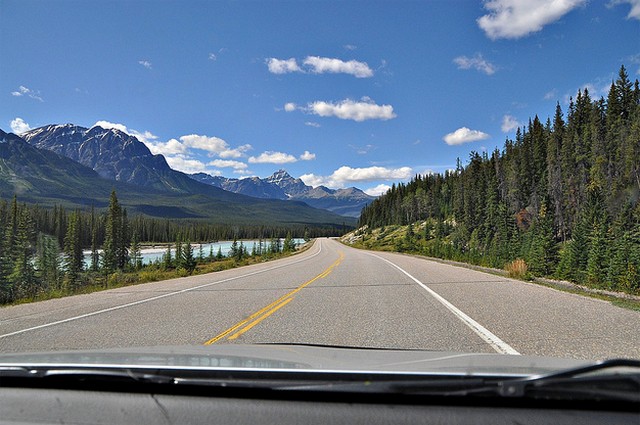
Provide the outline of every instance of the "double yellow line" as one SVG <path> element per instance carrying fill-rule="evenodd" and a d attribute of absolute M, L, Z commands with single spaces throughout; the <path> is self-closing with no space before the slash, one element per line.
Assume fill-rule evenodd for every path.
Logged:
<path fill-rule="evenodd" d="M 320 274 L 311 279 L 259 310 L 213 338 L 205 342 L 204 345 L 211 345 L 222 339 L 234 340 L 270 316 L 293 300 L 293 295 L 312 283 L 317 280 L 325 277 L 331 273 L 335 267 L 341 263 L 344 258 L 344 254 L 339 251 L 339 258 Z"/>

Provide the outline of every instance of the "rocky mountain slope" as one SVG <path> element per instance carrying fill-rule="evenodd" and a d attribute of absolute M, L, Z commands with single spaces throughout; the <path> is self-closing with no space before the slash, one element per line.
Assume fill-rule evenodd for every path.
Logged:
<path fill-rule="evenodd" d="M 313 187 L 306 185 L 300 178 L 294 178 L 284 170 L 279 170 L 272 175 L 264 179 L 256 177 L 237 179 L 214 176 L 203 173 L 191 174 L 192 179 L 232 192 L 260 198 L 302 201 L 313 207 L 327 210 L 348 217 L 359 217 L 361 209 L 375 199 L 375 198 L 354 187 L 343 189 L 331 189 L 323 186 Z"/>

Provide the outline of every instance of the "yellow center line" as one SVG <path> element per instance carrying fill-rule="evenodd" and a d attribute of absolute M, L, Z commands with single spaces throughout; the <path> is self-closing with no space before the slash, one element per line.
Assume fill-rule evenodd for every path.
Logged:
<path fill-rule="evenodd" d="M 339 251 L 339 258 L 321 273 L 308 281 L 259 310 L 213 338 L 205 342 L 204 345 L 210 345 L 226 337 L 241 327 L 246 326 L 228 338 L 229 340 L 233 340 L 256 325 L 292 300 L 293 295 L 312 283 L 317 280 L 325 277 L 332 272 L 334 268 L 340 264 L 344 258 L 344 254 Z"/>
<path fill-rule="evenodd" d="M 293 296 L 285 300 L 251 323 L 243 328 L 239 331 L 232 335 L 227 339 L 234 340 L 238 338 L 238 337 L 252 328 L 262 321 L 293 300 Z"/>

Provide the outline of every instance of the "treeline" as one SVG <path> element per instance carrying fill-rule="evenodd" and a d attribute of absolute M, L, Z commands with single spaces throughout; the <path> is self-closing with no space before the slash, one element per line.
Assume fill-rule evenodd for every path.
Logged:
<path fill-rule="evenodd" d="M 108 209 L 104 211 L 68 211 L 61 207 L 47 209 L 34 205 L 21 204 L 15 196 L 12 201 L 0 200 L 0 305 L 23 299 L 32 299 L 47 293 L 71 294 L 102 280 L 107 286 L 111 275 L 142 269 L 141 243 L 168 243 L 168 250 L 162 261 L 147 267 L 165 270 L 180 270 L 190 275 L 199 263 L 223 260 L 221 253 L 194 252 L 193 244 L 222 240 L 257 239 L 266 241 L 250 251 L 241 243 L 235 243 L 229 256 L 236 262 L 248 257 L 267 256 L 292 250 L 294 237 L 308 238 L 338 234 L 339 229 L 298 226 L 228 226 L 194 222 L 162 220 L 139 216 L 129 218 L 126 209 L 120 205 L 115 192 L 112 192 Z M 91 250 L 89 265 L 85 265 L 83 250 Z"/>
<path fill-rule="evenodd" d="M 442 174 L 419 175 L 406 184 L 395 185 L 385 194 L 363 209 L 359 225 L 372 229 L 394 224 L 411 225 L 404 241 L 398 243 L 398 249 L 418 251 L 431 256 L 461 260 L 494 267 L 503 267 L 517 259 L 524 259 L 530 272 L 536 275 L 557 277 L 601 288 L 640 292 L 640 103 L 639 80 L 632 84 L 623 65 L 616 80 L 612 82 L 607 98 L 592 99 L 587 89 L 578 91 L 576 98 L 570 100 L 566 117 L 558 103 L 553 118 L 542 123 L 537 116 L 516 133 L 515 140 L 507 139 L 502 151 L 496 150 L 490 154 L 472 152 L 468 164 Z M 418 232 L 412 224 L 419 222 L 421 226 Z"/>

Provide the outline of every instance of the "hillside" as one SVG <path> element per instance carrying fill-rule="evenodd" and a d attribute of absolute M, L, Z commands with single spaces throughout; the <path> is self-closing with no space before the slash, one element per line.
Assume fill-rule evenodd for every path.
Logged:
<path fill-rule="evenodd" d="M 353 221 L 327 211 L 312 208 L 303 203 L 254 198 L 232 193 L 207 185 L 196 182 L 181 173 L 188 182 L 183 187 L 183 191 L 167 189 L 162 185 L 158 187 L 141 186 L 122 181 L 103 178 L 97 171 L 49 150 L 36 148 L 17 136 L 0 130 L 0 197 L 8 199 L 17 194 L 21 202 L 37 203 L 46 206 L 59 204 L 67 208 L 107 207 L 111 191 L 115 189 L 122 204 L 133 214 L 141 213 L 152 217 L 202 219 L 212 223 L 273 224 L 354 225 Z M 171 177 L 177 174 L 167 173 Z"/>
<path fill-rule="evenodd" d="M 269 177 L 262 179 L 255 177 L 240 179 L 227 178 L 219 176 L 212 176 L 205 173 L 191 174 L 192 178 L 200 182 L 224 189 L 232 192 L 260 198 L 301 201 L 313 207 L 330 211 L 343 216 L 355 218 L 359 217 L 363 208 L 376 198 L 368 195 L 358 188 L 353 187 L 345 189 L 331 189 L 324 186 L 313 187 L 306 185 L 300 178 L 294 178 L 281 168 Z"/>

